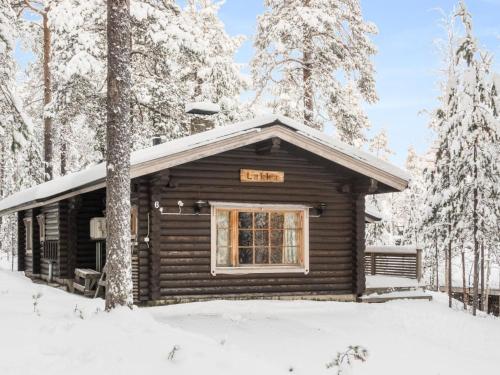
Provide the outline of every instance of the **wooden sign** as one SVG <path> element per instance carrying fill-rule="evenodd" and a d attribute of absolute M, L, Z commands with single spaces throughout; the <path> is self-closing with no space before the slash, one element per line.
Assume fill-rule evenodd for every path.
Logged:
<path fill-rule="evenodd" d="M 248 182 L 271 183 L 284 183 L 284 172 L 278 171 L 266 171 L 260 170 L 240 169 L 240 182 Z"/>

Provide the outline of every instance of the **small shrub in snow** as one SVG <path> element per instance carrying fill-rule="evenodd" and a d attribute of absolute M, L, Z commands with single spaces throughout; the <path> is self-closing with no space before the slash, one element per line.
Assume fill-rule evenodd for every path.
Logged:
<path fill-rule="evenodd" d="M 40 298 L 42 297 L 42 293 L 41 292 L 37 292 L 37 293 L 32 295 L 33 308 L 33 312 L 34 312 L 39 316 L 40 316 L 40 312 L 38 308 Z"/>
<path fill-rule="evenodd" d="M 74 311 L 75 315 L 77 315 L 79 318 L 83 320 L 84 318 L 83 311 L 77 306 L 79 305 L 75 305 Z"/>
<path fill-rule="evenodd" d="M 338 352 L 336 358 L 332 361 L 327 363 L 326 366 L 327 369 L 334 367 L 337 367 L 337 374 L 339 375 L 343 374 L 346 367 L 351 365 L 353 360 L 357 360 L 363 362 L 365 362 L 368 356 L 368 352 L 366 348 L 357 345 L 355 346 L 350 346 L 343 352 Z"/>
<path fill-rule="evenodd" d="M 173 361 L 176 353 L 180 348 L 180 346 L 176 345 L 175 344 L 170 352 L 169 352 L 168 356 L 168 360 Z"/>

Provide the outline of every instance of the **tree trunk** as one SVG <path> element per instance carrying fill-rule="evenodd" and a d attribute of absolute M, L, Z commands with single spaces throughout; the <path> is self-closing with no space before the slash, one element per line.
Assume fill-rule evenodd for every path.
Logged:
<path fill-rule="evenodd" d="M 435 254 L 436 272 L 436 291 L 440 292 L 439 291 L 439 254 L 437 237 L 437 233 L 435 231 Z"/>
<path fill-rule="evenodd" d="M 130 84 L 131 80 L 130 67 L 130 4 L 128 0 L 108 0 L 107 5 L 108 72 L 107 79 L 107 196 L 106 206 L 107 228 L 107 265 L 106 310 L 108 311 L 118 306 L 131 306 L 133 302 L 132 286 L 130 225 Z"/>
<path fill-rule="evenodd" d="M 52 115 L 47 114 L 46 111 L 52 100 L 52 80 L 50 68 L 51 54 L 51 33 L 48 21 L 48 8 L 42 13 L 43 27 L 43 71 L 44 93 L 44 98 L 43 102 L 44 106 L 43 114 L 44 128 L 44 157 L 45 171 L 44 180 L 47 181 L 53 179 L 53 149 L 52 126 Z"/>
<path fill-rule="evenodd" d="M 67 145 L 66 128 L 66 124 L 61 124 L 61 129 L 60 144 L 60 173 L 63 177 L 67 172 Z"/>
<path fill-rule="evenodd" d="M 312 84 L 312 42 L 309 30 L 304 27 L 303 34 L 304 40 L 303 63 L 303 74 L 304 96 L 304 123 L 309 126 L 313 126 L 314 112 L 314 107 L 313 96 L 314 96 Z M 308 7 L 310 3 L 310 0 L 304 0 L 304 6 Z"/>
<path fill-rule="evenodd" d="M 483 302 L 483 311 L 485 311 L 488 315 L 489 311 L 489 298 L 490 290 L 489 283 L 491 271 L 490 256 L 490 250 L 488 247 L 488 254 L 486 262 L 486 276 L 483 294 L 484 297 Z"/>
<path fill-rule="evenodd" d="M 1 139 L 0 142 L 0 199 L 3 199 L 4 194 L 5 178 L 5 148 L 4 144 Z M 0 227 L 1 227 L 3 220 L 3 216 L 0 216 Z M 1 244 L 1 239 L 0 242 Z"/>
<path fill-rule="evenodd" d="M 465 253 L 462 249 L 461 255 L 462 269 L 462 280 L 463 296 L 463 300 L 464 310 L 467 310 L 467 306 L 469 302 L 468 299 L 468 297 L 466 285 L 466 280 L 465 261 Z"/>
<path fill-rule="evenodd" d="M 449 306 L 451 309 L 452 305 L 452 295 L 453 291 L 452 278 L 452 238 L 451 240 L 452 232 L 452 228 L 451 224 L 449 224 L 448 231 L 449 231 L 448 252 L 448 294 Z"/>
<path fill-rule="evenodd" d="M 485 272 L 484 253 L 484 243 L 481 243 L 480 252 L 480 275 L 481 279 L 480 290 L 480 310 L 484 312 L 484 304 L 485 284 L 485 275 L 484 270 Z"/>
<path fill-rule="evenodd" d="M 478 190 L 476 184 L 473 188 L 473 233 L 474 253 L 473 276 L 473 315 L 475 316 L 477 311 L 478 305 L 478 298 L 479 276 L 479 245 L 477 236 L 478 224 L 478 215 L 477 211 L 478 201 Z M 475 185 L 477 182 L 477 171 L 476 158 L 477 148 L 475 144 L 473 149 L 474 159 L 474 167 L 473 182 Z"/>

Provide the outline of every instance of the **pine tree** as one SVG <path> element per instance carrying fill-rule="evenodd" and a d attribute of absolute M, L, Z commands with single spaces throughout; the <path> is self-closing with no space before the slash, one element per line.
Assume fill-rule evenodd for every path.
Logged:
<path fill-rule="evenodd" d="M 393 217 L 393 194 L 381 194 L 379 195 L 371 195 L 366 197 L 366 203 L 367 207 L 374 209 L 382 215 L 382 219 L 381 221 L 368 224 L 366 230 L 366 240 L 368 245 L 387 245 L 394 244 L 395 238 L 395 228 Z M 370 140 L 368 147 L 369 151 L 381 160 L 387 161 L 393 152 L 389 147 L 389 143 L 386 131 L 384 128 Z"/>
<path fill-rule="evenodd" d="M 245 38 L 241 36 L 232 37 L 227 34 L 224 25 L 218 17 L 218 13 L 223 2 L 208 0 L 188 0 L 187 5 L 181 15 L 182 21 L 196 46 L 196 52 L 187 56 L 186 65 L 186 83 L 188 83 L 188 97 L 191 101 L 216 103 L 220 105 L 221 112 L 210 119 L 218 126 L 240 120 L 250 115 L 240 101 L 239 97 L 242 91 L 249 87 L 248 81 L 242 76 L 239 65 L 235 63 L 234 56 Z"/>
<path fill-rule="evenodd" d="M 255 42 L 256 53 L 251 63 L 253 76 L 259 98 L 266 102 L 269 92 L 272 99 L 266 104 L 275 110 L 302 121 L 310 126 L 321 128 L 326 122 L 333 122 L 341 139 L 350 144 L 356 144 L 365 139 L 364 130 L 370 125 L 361 105 L 363 100 L 369 103 L 376 101 L 373 65 L 370 58 L 377 52 L 369 36 L 377 32 L 376 26 L 365 21 L 362 16 L 359 0 L 265 0 L 266 11 L 258 19 L 258 27 Z"/>
<path fill-rule="evenodd" d="M 32 138 L 32 132 L 33 128 L 31 120 L 24 110 L 23 105 L 16 82 L 17 66 L 14 57 L 15 40 L 19 35 L 18 25 L 15 13 L 9 2 L 0 2 L 0 9 L 0 200 L 18 190 L 22 182 L 19 171 L 20 163 L 27 150 Z M 17 232 L 17 215 L 13 214 L 6 217 L 0 217 L 0 256 L 4 253 L 11 257 L 12 265 L 15 253 L 15 244 Z"/>
<path fill-rule="evenodd" d="M 106 11 L 105 4 L 98 0 L 82 1 L 68 0 L 53 4 L 49 15 L 52 37 L 51 72 L 54 78 L 53 97 L 54 124 L 57 136 L 54 142 L 55 155 L 54 159 L 59 161 L 60 175 L 81 169 L 103 158 L 105 151 L 105 107 L 106 55 L 105 32 Z"/>
<path fill-rule="evenodd" d="M 33 32 L 34 36 L 40 39 L 40 51 L 39 55 L 41 67 L 40 72 L 41 76 L 40 79 L 43 85 L 43 107 L 41 113 L 41 117 L 43 120 L 43 149 L 44 171 L 44 179 L 49 180 L 53 178 L 53 116 L 52 99 L 53 95 L 52 86 L 51 60 L 52 54 L 52 33 L 49 21 L 49 15 L 51 8 L 55 3 L 55 0 L 42 0 L 38 1 L 28 0 L 14 2 L 19 15 L 28 14 L 25 18 L 30 18 L 29 14 L 35 14 L 40 20 L 34 21 L 41 29 L 41 36 L 38 32 Z M 26 22 L 34 22 L 30 20 Z"/>
<path fill-rule="evenodd" d="M 490 70 L 491 60 L 489 56 L 479 51 L 472 29 L 472 19 L 466 8 L 465 4 L 461 1 L 457 14 L 464 26 L 465 36 L 458 47 L 456 54 L 457 62 L 463 64 L 464 68 L 459 92 L 458 108 L 456 116 L 456 136 L 450 150 L 452 158 L 460 160 L 456 172 L 456 188 L 453 195 L 453 200 L 461 217 L 458 226 L 467 228 L 472 236 L 474 258 L 473 307 L 474 316 L 479 305 L 479 274 L 480 250 L 498 228 L 498 201 L 500 185 L 500 166 L 498 162 L 498 143 L 500 139 L 498 132 L 498 117 L 494 98 L 495 93 Z"/>
<path fill-rule="evenodd" d="M 131 35 L 130 12 L 130 4 L 128 0 L 108 0 L 107 9 L 108 70 L 107 83 L 107 179 L 106 209 L 107 225 L 107 262 L 106 311 L 119 306 L 131 306 L 133 302 L 132 289 L 130 223 L 130 105 L 131 80 L 130 65 L 130 41 Z"/>
<path fill-rule="evenodd" d="M 455 14 L 462 22 L 465 34 L 458 44 L 452 43 L 446 84 L 443 91 L 441 108 L 435 111 L 432 122 L 438 136 L 435 165 L 425 173 L 429 183 L 426 200 L 429 207 L 423 225 L 429 239 L 433 239 L 441 249 L 446 250 L 448 282 L 451 288 L 451 269 L 453 244 L 460 244 L 466 248 L 473 249 L 474 281 L 473 315 L 477 312 L 478 300 L 480 248 L 494 237 L 493 232 L 498 230 L 498 191 L 500 184 L 498 157 L 498 116 L 495 106 L 495 89 L 489 69 L 490 62 L 488 57 L 479 51 L 472 30 L 472 20 L 462 1 Z M 465 275 L 465 255 L 462 251 L 462 274 Z"/>

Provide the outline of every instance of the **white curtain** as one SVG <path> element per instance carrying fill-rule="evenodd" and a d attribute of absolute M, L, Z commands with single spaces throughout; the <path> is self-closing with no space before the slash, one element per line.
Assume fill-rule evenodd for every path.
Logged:
<path fill-rule="evenodd" d="M 299 227 L 298 218 L 298 214 L 294 212 L 288 212 L 284 214 L 284 264 L 298 264 L 298 256 L 297 252 L 298 246 L 298 235 L 297 228 Z"/>
<path fill-rule="evenodd" d="M 230 266 L 231 259 L 230 254 L 230 246 L 229 211 L 217 211 L 217 266 Z"/>

